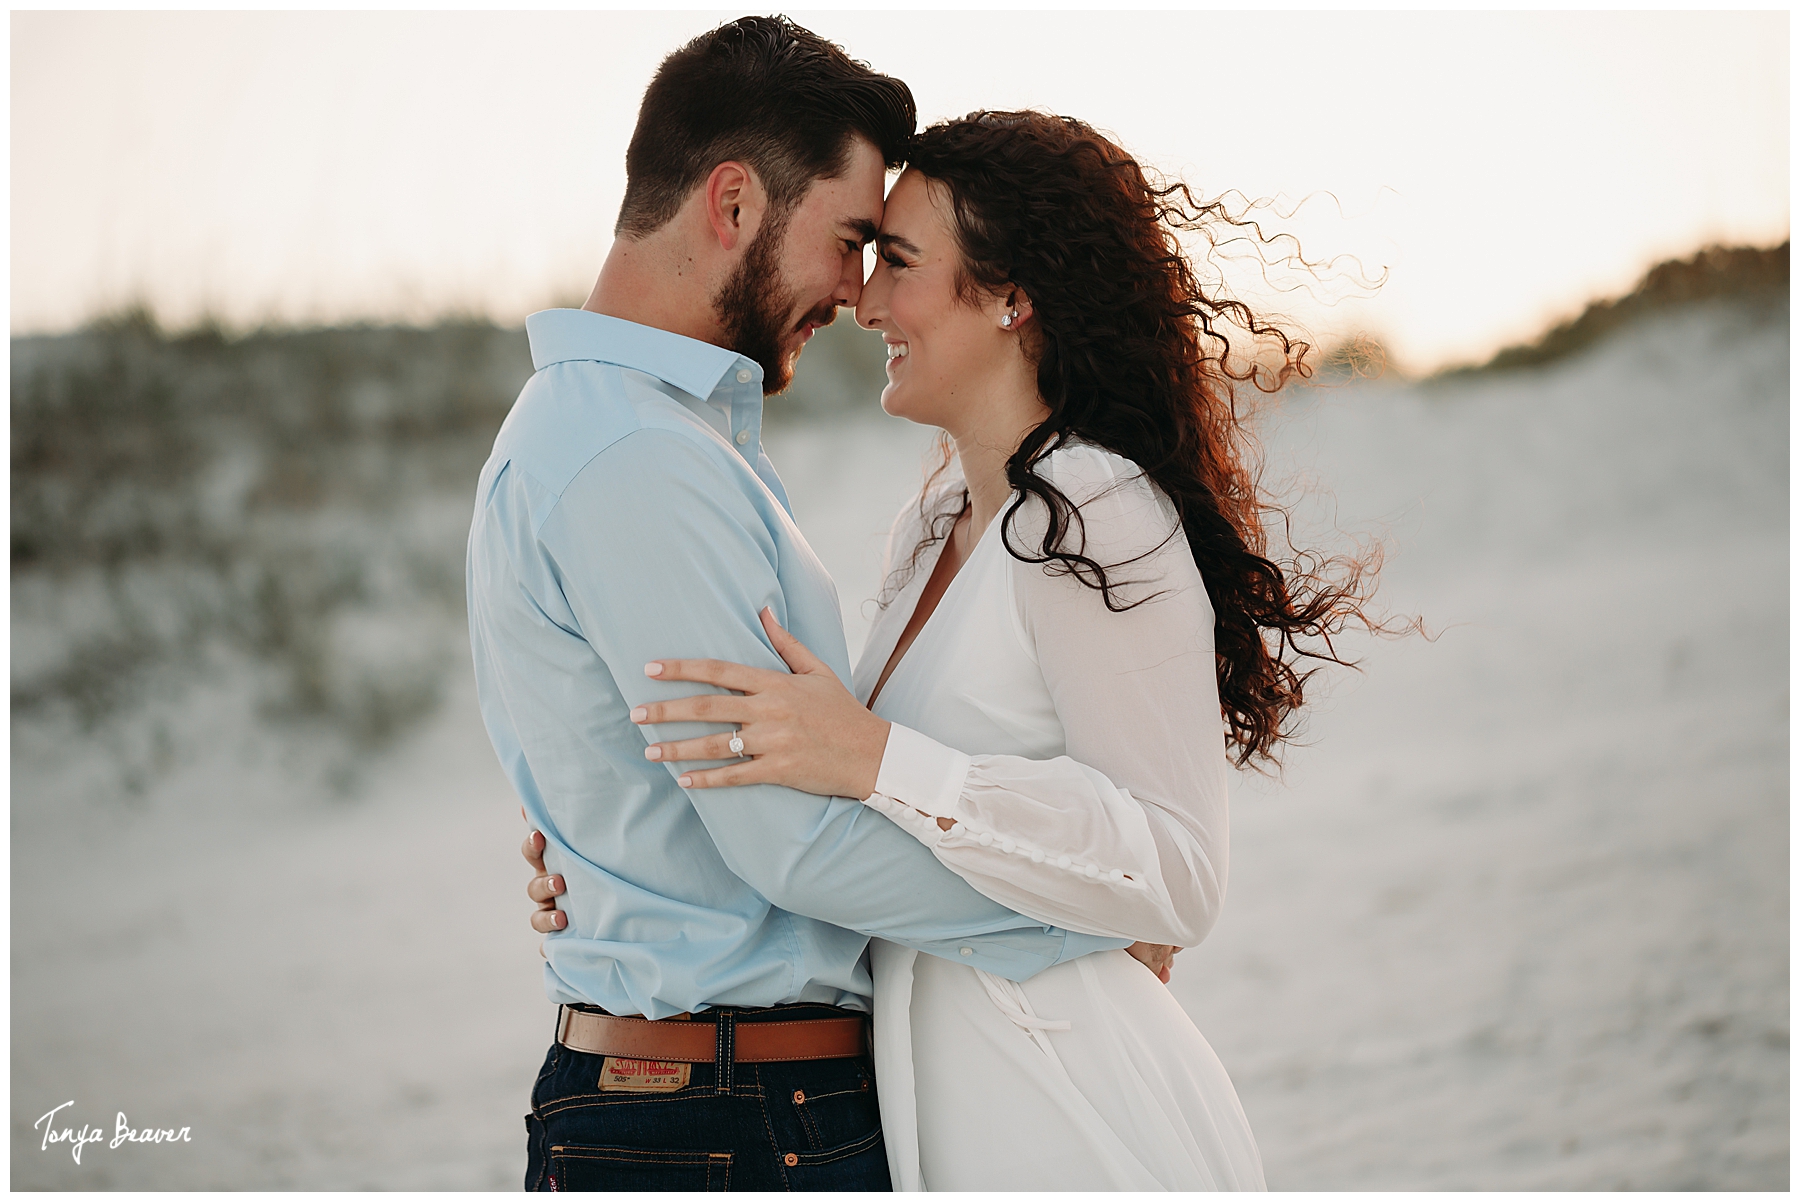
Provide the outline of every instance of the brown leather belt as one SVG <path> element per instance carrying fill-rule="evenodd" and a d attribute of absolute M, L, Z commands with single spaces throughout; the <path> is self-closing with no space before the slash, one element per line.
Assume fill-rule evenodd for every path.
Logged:
<path fill-rule="evenodd" d="M 651 1020 L 592 1013 L 561 1007 L 557 1039 L 565 1047 L 591 1054 L 671 1062 L 712 1063 L 719 1056 L 717 1025 L 707 1018 Z M 735 1063 L 762 1063 L 858 1057 L 866 1054 L 866 1018 L 843 1018 L 778 1021 L 735 1021 L 732 1041 Z"/>

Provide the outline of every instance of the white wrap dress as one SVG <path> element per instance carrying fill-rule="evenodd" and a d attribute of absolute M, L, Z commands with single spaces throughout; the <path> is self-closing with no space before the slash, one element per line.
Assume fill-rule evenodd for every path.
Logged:
<path fill-rule="evenodd" d="M 1083 932 L 1192 947 L 1203 939 L 1219 915 L 1227 877 L 1227 768 L 1215 673 L 1212 606 L 1169 502 L 1128 460 L 1079 443 L 1054 452 L 1038 469 L 1080 507 L 1088 556 L 1107 566 L 1132 609 L 1109 613 L 1098 591 L 1007 555 L 998 518 L 988 526 L 876 700 L 875 712 L 895 723 L 871 804 L 909 831 L 979 891 L 1037 920 Z M 1201 1034 L 1155 975 L 1120 949 L 1053 966 L 1022 985 L 878 940 L 873 945 L 877 1085 L 895 1189 L 1264 1189 L 1260 1155 L 1230 1079 Z M 928 549 L 874 624 L 854 677 L 858 696 L 867 702 L 930 576 L 942 542 Z M 904 509 L 889 539 L 889 568 L 912 554 L 928 514 L 962 494 L 954 462 L 927 496 Z M 1036 547 L 1045 512 L 1031 501 L 1015 521 L 1014 546 Z"/>

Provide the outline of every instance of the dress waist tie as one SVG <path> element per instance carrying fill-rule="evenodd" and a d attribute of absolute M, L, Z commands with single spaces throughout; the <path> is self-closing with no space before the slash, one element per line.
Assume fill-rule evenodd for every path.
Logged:
<path fill-rule="evenodd" d="M 1016 982 L 976 969 L 975 973 L 993 1003 L 1001 1014 L 1021 1030 L 1061 1069 L 1060 1061 L 1047 1036 L 1047 1031 L 1069 1031 L 1073 1025 L 1067 1020 L 1044 1019 L 1036 1015 L 1022 987 Z"/>

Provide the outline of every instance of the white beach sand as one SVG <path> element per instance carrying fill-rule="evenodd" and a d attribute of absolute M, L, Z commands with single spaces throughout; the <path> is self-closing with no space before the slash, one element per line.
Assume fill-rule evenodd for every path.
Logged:
<path fill-rule="evenodd" d="M 1380 382 L 1309 391 L 1283 409 L 1271 434 L 1271 477 L 1303 469 L 1331 490 L 1343 523 L 1385 522 L 1395 547 L 1382 592 L 1392 611 L 1423 614 L 1437 640 L 1350 641 L 1364 674 L 1336 673 L 1281 781 L 1244 776 L 1236 793 L 1228 910 L 1207 944 L 1180 957 L 1173 988 L 1234 1075 L 1275 1188 L 1786 1188 L 1788 1184 L 1787 320 L 1711 307 L 1649 322 L 1559 367 L 1425 388 Z M 522 1112 L 552 1024 L 524 899 L 518 809 L 485 741 L 465 668 L 435 719 L 367 770 L 350 798 L 310 785 L 308 744 L 257 733 L 244 682 L 226 679 L 131 719 L 172 721 L 198 747 L 142 796 L 121 799 L 101 741 L 30 723 L 13 726 L 12 1187 L 515 1189 L 524 1168 Z M 860 644 L 886 522 L 916 480 L 922 432 L 876 419 L 770 433 L 802 524 L 839 580 L 853 649 Z M 104 1128 L 76 1165 L 66 1145 L 43 1149 L 33 1120 L 71 1098 L 56 1123 Z M 190 1143 L 108 1147 L 119 1110 L 133 1127 L 191 1127 Z"/>

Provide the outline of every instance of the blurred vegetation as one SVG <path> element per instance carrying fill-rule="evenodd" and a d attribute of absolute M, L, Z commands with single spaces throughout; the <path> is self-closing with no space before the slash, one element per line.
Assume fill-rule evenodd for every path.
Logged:
<path fill-rule="evenodd" d="M 359 328 L 261 332 L 230 340 L 214 329 L 167 335 L 144 312 L 130 310 L 71 334 L 12 341 L 12 440 L 13 704 L 15 716 L 59 708 L 89 730 L 160 675 L 165 685 L 246 659 L 260 681 L 259 705 L 269 719 L 324 724 L 362 749 L 383 745 L 436 705 L 449 653 L 444 631 L 462 620 L 462 552 L 473 480 L 530 365 L 522 333 L 474 322 L 423 329 Z"/>
<path fill-rule="evenodd" d="M 474 482 L 499 426 L 531 369 L 525 333 L 475 321 L 450 321 L 427 328 L 369 327 L 259 331 L 232 338 L 211 324 L 185 332 L 163 331 L 146 311 L 132 308 L 65 335 L 12 340 L 12 449 L 13 709 L 16 720 L 62 715 L 86 732 L 153 697 L 161 709 L 195 683 L 250 677 L 263 721 L 323 728 L 338 736 L 353 756 L 386 745 L 436 708 L 463 639 L 463 557 Z M 772 424 L 874 412 L 884 380 L 882 343 L 843 314 L 808 345 L 796 385 L 768 405 Z"/>
<path fill-rule="evenodd" d="M 1559 323 L 1531 343 L 1504 348 L 1483 364 L 1458 367 L 1438 373 L 1437 379 L 1507 371 L 1550 363 L 1577 353 L 1645 315 L 1679 306 L 1718 298 L 1772 304 L 1786 299 L 1789 287 L 1789 241 L 1771 248 L 1708 246 L 1686 259 L 1668 260 L 1652 267 L 1627 296 L 1591 302 L 1578 317 Z"/>

